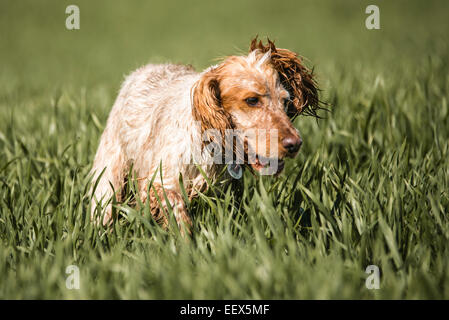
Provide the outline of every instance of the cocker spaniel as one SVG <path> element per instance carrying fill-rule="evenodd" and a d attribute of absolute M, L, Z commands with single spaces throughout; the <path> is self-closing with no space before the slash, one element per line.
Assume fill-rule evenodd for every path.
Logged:
<path fill-rule="evenodd" d="M 238 177 L 244 167 L 265 174 L 279 174 L 284 166 L 284 158 L 294 158 L 303 143 L 298 131 L 292 124 L 291 120 L 301 113 L 316 115 L 319 104 L 318 91 L 313 71 L 307 68 L 293 51 L 277 48 L 269 39 L 266 45 L 256 39 L 251 42 L 249 54 L 242 56 L 230 56 L 222 62 L 199 73 L 189 66 L 169 64 L 151 64 L 141 67 L 126 78 L 111 111 L 94 160 L 92 173 L 95 183 L 92 200 L 92 218 L 97 219 L 102 215 L 104 225 L 112 221 L 112 210 L 111 199 L 115 196 L 118 202 L 130 168 L 137 178 L 140 200 L 144 203 L 149 202 L 153 218 L 164 226 L 168 226 L 167 206 L 171 208 L 181 232 L 190 232 L 192 222 L 181 195 L 180 178 L 189 197 L 208 186 L 204 174 L 214 181 L 226 174 Z"/>

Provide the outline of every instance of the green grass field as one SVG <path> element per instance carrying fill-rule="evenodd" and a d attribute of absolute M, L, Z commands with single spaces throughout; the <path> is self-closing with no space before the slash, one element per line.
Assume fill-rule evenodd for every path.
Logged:
<path fill-rule="evenodd" d="M 374 1 L 138 1 L 0 1 L 0 299 L 394 299 L 449 299 L 449 117 L 448 98 L 449 86 L 448 1 L 376 1 L 380 9 L 381 30 L 365 29 L 365 8 Z M 123 207 L 123 216 L 109 232 L 89 222 L 88 173 L 108 114 L 125 74 L 148 62 L 172 62 L 189 63 L 199 70 L 215 63 L 217 58 L 246 51 L 252 36 L 275 39 L 277 45 L 294 50 L 309 59 L 318 76 L 323 99 L 329 102 L 331 111 L 323 114 L 323 120 L 300 116 L 295 122 L 305 141 L 298 158 L 286 162 L 286 171 L 278 178 L 245 176 L 240 190 L 213 188 L 188 205 L 194 219 L 194 238 L 186 243 L 174 230 L 165 231 L 151 221 L 147 211 Z M 81 14 L 81 30 L 65 30 L 65 7 L 77 3 Z M 376 265 L 381 269 L 380 290 L 370 290 L 365 287 L 367 265 Z M 66 289 L 66 268 L 74 264 L 80 269 L 80 290 Z"/>

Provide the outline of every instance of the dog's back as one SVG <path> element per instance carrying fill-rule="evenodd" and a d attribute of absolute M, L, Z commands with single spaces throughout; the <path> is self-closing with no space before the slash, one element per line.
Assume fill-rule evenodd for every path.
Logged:
<path fill-rule="evenodd" d="M 132 72 L 126 79 L 122 86 L 122 91 L 127 86 L 130 90 L 132 86 L 139 91 L 142 90 L 163 89 L 169 87 L 174 80 L 178 80 L 184 76 L 197 74 L 191 65 L 167 64 L 148 64 Z M 155 94 L 158 91 L 154 91 Z M 152 92 L 146 92 L 147 94 Z"/>
<path fill-rule="evenodd" d="M 200 75 L 190 66 L 167 64 L 149 64 L 138 69 L 126 77 L 109 116 L 105 129 L 102 135 L 92 170 L 95 180 L 104 168 L 105 170 L 101 180 L 109 181 L 116 187 L 120 186 L 132 163 L 138 177 L 147 177 L 150 172 L 155 172 L 162 160 L 164 169 L 184 171 L 184 164 L 190 161 L 182 157 L 191 157 L 192 142 L 189 133 L 193 122 L 190 98 L 190 89 Z M 110 197 L 112 193 L 109 183 L 104 184 L 100 183 L 96 191 L 97 199 Z M 168 178 L 163 182 L 168 187 L 173 183 Z M 167 176 L 178 176 L 172 173 Z"/>

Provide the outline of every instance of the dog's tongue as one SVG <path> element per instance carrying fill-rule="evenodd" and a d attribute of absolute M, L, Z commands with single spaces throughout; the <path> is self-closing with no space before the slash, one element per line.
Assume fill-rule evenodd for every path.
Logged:
<path fill-rule="evenodd" d="M 253 167 L 254 168 L 259 171 L 266 166 L 266 164 L 262 164 L 259 159 L 260 158 L 256 158 L 256 159 L 255 163 L 251 164 Z"/>
<path fill-rule="evenodd" d="M 268 159 L 264 159 L 261 161 L 257 156 L 255 163 L 251 164 L 252 167 L 258 171 L 262 170 L 264 168 L 270 169 L 270 163 Z M 282 160 L 278 160 L 277 162 L 277 166 L 276 171 L 270 172 L 270 174 L 279 175 L 282 171 L 284 167 L 284 161 Z"/>
<path fill-rule="evenodd" d="M 256 159 L 254 164 L 251 165 L 255 168 L 255 169 L 259 171 L 263 168 L 265 168 L 270 165 L 270 162 L 268 158 L 264 158 L 260 156 L 256 156 Z"/>

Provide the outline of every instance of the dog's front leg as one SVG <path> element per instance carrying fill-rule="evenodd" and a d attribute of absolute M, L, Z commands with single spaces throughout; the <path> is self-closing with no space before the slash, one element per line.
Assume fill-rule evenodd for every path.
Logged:
<path fill-rule="evenodd" d="M 169 204 L 173 211 L 174 216 L 181 233 L 184 237 L 187 234 L 191 235 L 192 222 L 187 210 L 183 199 L 180 193 L 171 189 L 163 188 L 160 184 L 154 183 L 149 193 L 149 202 L 152 215 L 157 222 L 165 228 L 169 227 L 169 218 L 168 216 L 169 212 L 166 197 L 169 202 Z M 143 183 L 141 186 L 140 197 L 143 204 L 148 200 L 148 188 L 147 190 L 148 183 Z M 165 190 L 165 196 L 163 195 Z M 157 196 L 159 200 L 158 202 Z"/>
<path fill-rule="evenodd" d="M 110 201 L 115 192 L 117 200 L 120 201 L 120 192 L 123 185 L 123 172 L 126 172 L 127 168 L 122 154 L 119 148 L 114 149 L 108 146 L 112 146 L 115 144 L 107 144 L 102 137 L 99 149 L 96 156 L 92 170 L 93 178 L 92 187 L 97 183 L 97 185 L 91 201 L 91 219 L 96 222 L 100 223 L 100 214 L 97 210 L 97 203 L 105 206 L 104 210 L 103 225 L 109 225 L 112 221 L 112 205 Z M 103 172 L 102 177 L 99 176 Z"/>

